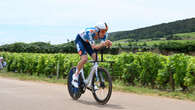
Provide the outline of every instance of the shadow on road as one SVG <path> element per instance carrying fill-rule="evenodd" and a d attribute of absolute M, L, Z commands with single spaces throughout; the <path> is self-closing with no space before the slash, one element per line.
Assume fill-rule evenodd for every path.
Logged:
<path fill-rule="evenodd" d="M 124 107 L 120 106 L 121 105 L 109 104 L 110 103 L 103 105 L 101 105 L 96 102 L 93 101 L 93 102 L 85 100 L 79 99 L 81 100 L 78 100 L 79 103 L 84 104 L 90 106 L 95 106 L 99 108 L 105 108 L 118 109 L 124 109 Z"/>

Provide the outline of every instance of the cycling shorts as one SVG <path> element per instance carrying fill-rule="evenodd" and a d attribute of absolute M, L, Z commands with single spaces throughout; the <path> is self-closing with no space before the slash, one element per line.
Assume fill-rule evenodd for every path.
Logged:
<path fill-rule="evenodd" d="M 95 51 L 94 51 L 89 43 L 84 41 L 80 36 L 79 34 L 78 34 L 75 40 L 75 42 L 78 54 L 81 56 L 83 55 L 87 55 L 87 52 L 91 57 L 94 52 L 95 54 Z"/>

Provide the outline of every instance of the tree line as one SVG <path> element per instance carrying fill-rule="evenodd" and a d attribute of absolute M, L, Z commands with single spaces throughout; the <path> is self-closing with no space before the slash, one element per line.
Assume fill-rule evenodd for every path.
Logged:
<path fill-rule="evenodd" d="M 0 46 L 0 51 L 8 52 L 25 53 L 77 53 L 76 45 L 75 45 L 74 41 L 68 41 L 70 42 L 56 45 L 49 44 L 51 43 L 41 42 L 27 43 L 19 42 L 11 44 L 8 44 Z M 117 54 L 118 54 L 119 48 L 117 47 L 113 47 L 109 49 L 107 48 L 103 49 L 105 50 L 104 53 Z"/>
<path fill-rule="evenodd" d="M 135 42 L 129 42 L 127 46 L 122 46 L 124 45 L 119 44 L 110 48 L 106 48 L 104 49 L 104 53 L 115 54 L 119 54 L 119 53 L 124 51 L 129 52 L 139 52 L 152 51 L 156 49 L 163 53 L 163 51 L 170 51 L 178 53 L 185 53 L 194 52 L 195 50 L 195 41 L 187 41 L 183 42 L 176 40 L 168 40 L 168 41 L 157 43 L 159 44 L 149 45 L 145 43 L 141 44 L 139 44 Z M 12 52 L 21 53 L 77 53 L 76 44 L 72 41 L 67 43 L 57 45 L 53 45 L 49 43 L 41 42 L 27 43 L 17 42 L 19 43 L 8 44 L 0 46 L 0 51 Z"/>
<path fill-rule="evenodd" d="M 6 51 L 11 52 L 24 53 L 22 52 L 31 53 L 76 53 L 76 49 L 75 45 L 73 41 L 66 43 L 57 45 L 53 45 L 49 43 L 43 42 L 26 43 L 20 42 L 15 43 L 11 44 L 8 44 L 0 46 L 0 51 Z"/>

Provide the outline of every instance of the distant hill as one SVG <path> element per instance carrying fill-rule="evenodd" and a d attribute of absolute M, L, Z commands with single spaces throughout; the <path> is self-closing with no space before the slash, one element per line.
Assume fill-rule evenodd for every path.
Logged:
<path fill-rule="evenodd" d="M 113 32 L 109 34 L 109 39 L 113 41 L 124 39 L 156 39 L 160 38 L 165 37 L 168 35 L 170 35 L 180 33 L 184 33 L 195 32 L 195 18 L 189 18 L 191 19 L 180 20 L 173 22 L 168 23 L 164 23 L 157 25 L 155 25 L 143 28 L 127 31 Z"/>

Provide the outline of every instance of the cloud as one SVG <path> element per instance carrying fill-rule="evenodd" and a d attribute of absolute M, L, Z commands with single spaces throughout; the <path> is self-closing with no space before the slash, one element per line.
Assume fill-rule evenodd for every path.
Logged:
<path fill-rule="evenodd" d="M 75 35 L 79 32 L 84 28 L 89 26 L 93 26 L 99 21 L 107 21 L 109 25 L 109 32 L 134 29 L 152 25 L 167 22 L 193 17 L 194 17 L 194 13 L 195 7 L 194 8 L 195 1 L 191 0 L 165 0 L 161 1 L 153 0 L 1 0 L 0 3 L 0 31 L 5 32 L 6 33 L 0 33 L 0 35 L 4 34 L 7 38 L 3 38 L 8 42 L 15 41 L 39 41 L 41 36 L 46 36 L 53 41 L 57 42 L 67 38 L 74 39 Z M 30 40 L 25 36 L 31 36 Z M 47 37 L 41 37 L 43 41 Z M 13 40 L 12 38 L 16 38 Z"/>
<path fill-rule="evenodd" d="M 136 23 L 136 24 L 154 21 L 158 22 L 168 18 L 169 19 L 177 19 L 181 17 L 185 18 L 193 15 L 194 6 L 191 4 L 195 3 L 191 0 L 180 1 L 176 0 L 167 1 L 169 0 L 160 1 L 152 0 L 92 0 L 32 0 L 34 1 L 20 0 L 15 1 L 11 0 L 4 1 L 0 1 L 0 8 L 3 10 L 0 10 L 1 17 L 0 20 L 0 24 L 25 24 L 34 25 L 63 26 L 63 25 L 70 26 L 80 26 L 94 24 L 99 21 L 101 21 L 105 19 L 110 22 L 111 25 L 119 24 L 121 22 L 125 22 L 130 25 Z"/>
<path fill-rule="evenodd" d="M 0 36 L 1 35 L 5 34 L 5 32 L 0 32 Z"/>

